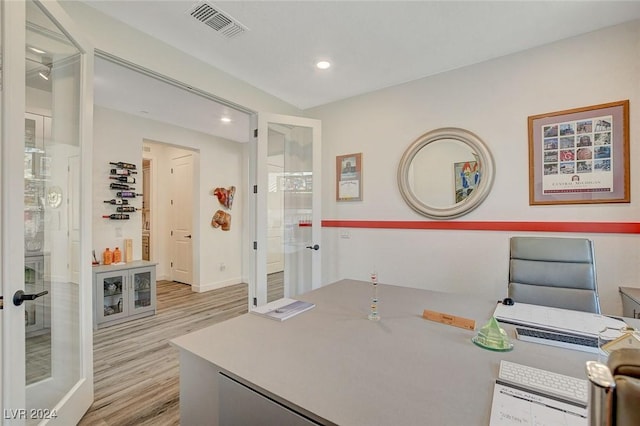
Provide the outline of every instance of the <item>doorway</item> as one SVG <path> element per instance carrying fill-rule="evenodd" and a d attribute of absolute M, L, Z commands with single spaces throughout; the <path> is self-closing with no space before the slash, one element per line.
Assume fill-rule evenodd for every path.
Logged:
<path fill-rule="evenodd" d="M 320 171 L 321 123 L 317 120 L 271 114 L 259 114 L 257 153 L 257 181 L 266 182 L 266 191 L 258 191 L 257 202 L 257 236 L 256 287 L 250 286 L 255 305 L 262 305 L 272 299 L 271 282 L 277 279 L 282 282 L 282 296 L 293 297 L 319 287 L 321 258 L 320 245 Z M 266 250 L 259 249 L 266 246 Z"/>
<path fill-rule="evenodd" d="M 193 223 L 199 211 L 200 199 L 196 195 L 199 151 L 176 146 L 169 143 L 146 139 L 143 142 L 143 191 L 142 254 L 145 255 L 145 243 L 148 242 L 149 261 L 158 262 L 158 280 L 165 279 L 190 285 L 197 284 L 195 271 L 199 250 L 194 242 L 198 240 L 194 235 Z"/>
<path fill-rule="evenodd" d="M 131 218 L 139 223 L 132 223 L 136 259 L 146 258 L 147 246 L 149 260 L 157 263 L 157 279 L 176 280 L 192 283 L 193 291 L 204 291 L 239 282 L 248 275 L 244 270 L 244 254 L 250 251 L 246 237 L 237 233 L 244 232 L 245 200 L 240 198 L 247 197 L 247 165 L 244 160 L 246 143 L 251 139 L 251 114 L 235 105 L 229 105 L 208 94 L 103 52 L 98 52 L 96 60 L 95 104 L 101 126 L 114 127 L 111 123 L 117 123 L 118 135 L 109 139 L 109 143 L 126 140 L 141 142 L 137 151 L 143 159 L 141 171 L 144 211 Z M 194 155 L 193 184 L 186 185 L 194 189 L 192 201 L 180 201 L 192 209 L 192 223 L 205 231 L 206 239 L 196 229 L 183 233 L 184 237 L 191 235 L 193 249 L 188 249 L 191 258 L 171 259 L 171 228 L 167 211 L 171 209 L 171 199 L 168 195 L 170 181 L 167 174 L 171 167 L 167 156 L 158 156 L 165 149 L 182 149 Z M 233 208 L 234 224 L 230 233 L 217 232 L 211 236 L 207 226 L 217 207 L 217 200 L 209 191 L 214 186 L 237 186 L 239 195 Z M 99 231 L 94 233 L 94 246 L 109 246 L 108 231 Z M 174 268 L 186 264 L 190 266 L 192 277 L 173 277 L 172 262 Z M 199 262 L 200 251 L 208 255 L 215 254 L 216 262 Z M 211 186 L 198 192 L 198 185 Z M 185 217 L 183 208 L 178 219 Z M 124 149 L 132 149 L 130 144 Z M 144 171 L 149 164 L 149 172 Z"/>

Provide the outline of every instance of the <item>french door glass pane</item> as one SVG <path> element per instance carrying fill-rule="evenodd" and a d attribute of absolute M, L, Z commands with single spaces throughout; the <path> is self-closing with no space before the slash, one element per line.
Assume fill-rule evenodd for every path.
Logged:
<path fill-rule="evenodd" d="M 80 52 L 59 27 L 32 1 L 26 3 L 26 99 L 24 148 L 25 292 L 32 294 L 43 294 L 34 300 L 25 302 L 27 408 L 50 408 L 65 395 L 80 378 L 79 299 L 79 285 L 77 277 L 79 262 L 79 159 Z"/>
<path fill-rule="evenodd" d="M 308 247 L 312 245 L 311 224 L 312 215 L 313 149 L 313 140 L 312 129 L 308 127 L 285 125 L 278 123 L 269 123 L 268 134 L 268 183 L 267 206 L 268 213 L 267 226 L 268 251 L 267 255 L 268 293 L 267 301 L 275 300 L 282 297 L 294 297 L 312 289 L 311 269 L 311 257 L 313 253 Z"/>

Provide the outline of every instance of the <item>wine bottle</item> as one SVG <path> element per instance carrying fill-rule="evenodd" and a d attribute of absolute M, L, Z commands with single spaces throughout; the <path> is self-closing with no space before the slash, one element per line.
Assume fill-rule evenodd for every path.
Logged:
<path fill-rule="evenodd" d="M 120 183 L 111 183 L 110 185 L 110 189 L 111 189 L 131 190 L 135 188 L 132 188 L 128 185 Z"/>
<path fill-rule="evenodd" d="M 121 198 L 136 198 L 136 196 L 141 196 L 144 194 L 139 194 L 132 191 L 120 191 L 122 192 L 117 192 L 116 195 L 117 196 Z"/>
<path fill-rule="evenodd" d="M 104 218 L 107 218 L 113 220 L 127 220 L 131 217 L 127 214 L 117 213 L 114 214 L 106 215 L 101 216 Z"/>
<path fill-rule="evenodd" d="M 128 183 L 136 183 L 136 182 L 135 178 L 127 176 L 110 176 L 110 179 L 119 180 L 117 181 Z"/>
<path fill-rule="evenodd" d="M 109 200 L 105 200 L 104 203 L 107 203 L 113 205 L 128 205 L 128 200 L 124 199 L 113 199 Z"/>
<path fill-rule="evenodd" d="M 115 175 L 129 176 L 129 175 L 133 174 L 137 174 L 137 171 L 132 170 L 128 169 L 115 169 L 115 168 L 110 170 L 110 174 Z"/>
<path fill-rule="evenodd" d="M 117 212 L 134 212 L 140 210 L 140 209 L 130 206 L 126 205 L 128 206 L 118 206 L 116 209 Z M 128 204 L 128 200 L 124 200 L 122 201 L 127 201 L 127 205 Z"/>
<path fill-rule="evenodd" d="M 114 165 L 119 168 L 123 169 L 127 169 L 134 170 L 137 168 L 135 164 L 123 162 L 110 162 L 110 164 Z"/>

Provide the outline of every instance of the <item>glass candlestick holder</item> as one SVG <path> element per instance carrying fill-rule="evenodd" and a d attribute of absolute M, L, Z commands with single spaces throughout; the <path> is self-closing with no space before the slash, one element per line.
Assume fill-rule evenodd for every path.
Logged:
<path fill-rule="evenodd" d="M 370 308 L 371 310 L 367 318 L 372 321 L 380 321 L 380 316 L 378 312 L 378 279 L 377 272 L 372 271 L 370 275 L 371 282 L 372 286 L 372 291 L 371 304 Z"/>

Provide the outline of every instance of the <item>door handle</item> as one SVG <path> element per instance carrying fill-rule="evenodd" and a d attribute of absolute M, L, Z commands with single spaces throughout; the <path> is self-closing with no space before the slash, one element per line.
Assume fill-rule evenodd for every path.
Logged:
<path fill-rule="evenodd" d="M 316 244 L 312 246 L 306 246 L 306 248 L 316 250 L 316 251 L 319 250 L 320 246 L 317 244 Z"/>
<path fill-rule="evenodd" d="M 192 236 L 190 233 L 189 235 L 185 235 L 185 238 L 187 238 L 191 239 L 192 237 Z"/>
<path fill-rule="evenodd" d="M 39 297 L 40 297 L 45 295 L 49 293 L 46 290 L 36 294 L 26 294 L 23 290 L 19 290 L 14 294 L 13 298 L 13 302 L 15 306 L 19 306 L 26 300 L 34 300 Z"/>

